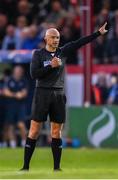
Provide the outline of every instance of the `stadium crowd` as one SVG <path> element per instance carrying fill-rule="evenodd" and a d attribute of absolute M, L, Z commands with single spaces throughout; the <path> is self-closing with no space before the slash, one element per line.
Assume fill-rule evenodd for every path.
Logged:
<path fill-rule="evenodd" d="M 65 2 L 67 1 L 61 1 L 64 3 L 60 3 L 62 2 L 57 0 L 52 0 L 52 3 L 48 0 L 44 1 L 34 1 L 36 2 L 25 0 L 21 0 L 17 1 L 11 0 L 6 0 L 1 3 L 0 4 L 1 5 L 0 10 L 0 49 L 4 50 L 23 49 L 30 50 L 42 47 L 44 43 L 43 38 L 43 36 L 46 30 L 50 27 L 54 27 L 58 29 L 61 33 L 61 45 L 69 41 L 74 40 L 80 37 L 80 17 L 79 6 L 78 1 L 70 1 L 70 3 Z M 69 58 L 68 62 L 72 62 L 73 64 L 77 64 L 77 57 L 78 56 L 73 53 Z"/>
<path fill-rule="evenodd" d="M 4 50 L 23 49 L 30 50 L 38 48 L 43 47 L 44 44 L 43 37 L 46 29 L 50 27 L 54 27 L 58 29 L 61 33 L 61 37 L 60 46 L 72 40 L 75 40 L 81 36 L 81 25 L 80 21 L 81 11 L 81 0 L 50 0 L 52 1 L 46 0 L 36 0 L 35 2 L 32 0 L 1 0 L 0 7 L 0 49 Z M 118 19 L 118 5 L 117 1 L 113 2 L 112 0 L 99 0 L 101 1 L 94 0 L 95 5 L 94 6 L 94 10 L 93 23 L 96 29 L 107 20 L 109 24 L 110 31 L 106 37 L 100 36 L 94 43 L 94 56 L 95 54 L 94 62 L 98 64 L 117 63 L 118 51 L 118 29 L 117 25 Z M 68 58 L 67 63 L 72 64 L 77 64 L 80 62 L 78 52 L 76 53 L 71 53 Z"/>
<path fill-rule="evenodd" d="M 92 85 L 91 90 L 92 88 L 91 93 L 92 91 L 91 96 L 91 104 L 99 105 L 108 104 L 108 105 L 115 104 L 117 105 L 118 103 L 118 74 L 114 73 L 110 75 L 111 74 L 99 73 L 97 77 L 96 83 Z"/>

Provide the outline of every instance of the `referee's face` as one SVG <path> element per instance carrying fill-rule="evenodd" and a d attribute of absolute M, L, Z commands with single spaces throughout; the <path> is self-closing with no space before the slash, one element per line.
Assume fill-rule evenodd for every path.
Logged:
<path fill-rule="evenodd" d="M 54 49 L 58 47 L 59 46 L 60 36 L 59 32 L 57 31 L 51 30 L 53 31 L 49 31 L 46 35 L 45 37 L 46 43 L 46 44 L 52 48 L 54 48 Z"/>

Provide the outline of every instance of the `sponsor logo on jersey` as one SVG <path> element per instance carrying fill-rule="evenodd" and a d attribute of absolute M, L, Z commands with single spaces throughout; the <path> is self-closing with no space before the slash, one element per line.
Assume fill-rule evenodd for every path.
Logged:
<path fill-rule="evenodd" d="M 51 61 L 50 60 L 42 62 L 44 63 L 44 67 L 48 66 L 49 64 L 50 66 Z"/>

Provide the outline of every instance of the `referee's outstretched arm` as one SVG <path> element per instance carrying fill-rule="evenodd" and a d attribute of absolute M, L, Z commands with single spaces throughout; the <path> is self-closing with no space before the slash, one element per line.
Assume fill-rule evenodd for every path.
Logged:
<path fill-rule="evenodd" d="M 88 44 L 89 43 L 98 37 L 98 36 L 106 34 L 106 33 L 109 31 L 105 29 L 107 24 L 107 21 L 98 31 L 88 36 L 83 37 L 75 41 L 70 42 L 66 44 L 62 47 L 62 51 L 63 50 L 65 54 L 68 54 L 69 51 L 77 50 L 78 49 L 84 45 Z"/>
<path fill-rule="evenodd" d="M 30 73 L 32 78 L 35 79 L 42 79 L 48 76 L 52 70 L 52 65 L 50 63 L 44 67 L 44 64 L 43 66 L 41 60 L 42 56 L 45 56 L 45 54 L 44 54 L 39 50 L 35 50 L 33 54 L 32 61 L 30 67 Z M 106 28 L 107 23 L 105 23 L 98 31 L 88 36 L 84 37 L 83 37 L 75 41 L 70 42 L 66 44 L 62 47 L 61 48 L 62 52 L 64 56 L 67 56 L 70 51 L 76 50 L 82 46 L 90 42 L 98 37 L 98 36 L 103 35 L 109 30 L 104 29 Z M 55 47 L 54 52 L 56 52 L 58 48 L 59 47 Z"/>

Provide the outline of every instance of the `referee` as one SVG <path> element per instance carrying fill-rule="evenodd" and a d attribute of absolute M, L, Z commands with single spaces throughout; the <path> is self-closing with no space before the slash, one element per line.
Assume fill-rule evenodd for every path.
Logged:
<path fill-rule="evenodd" d="M 98 31 L 89 36 L 84 37 L 72 42 L 67 43 L 62 47 L 58 47 L 60 39 L 60 34 L 57 29 L 51 28 L 47 30 L 44 37 L 46 44 L 45 48 L 35 50 L 33 54 L 31 65 L 30 67 L 31 77 L 36 80 L 36 86 L 33 99 L 32 108 L 32 118 L 29 133 L 26 142 L 24 154 L 24 164 L 22 170 L 29 170 L 29 164 L 36 145 L 36 141 L 39 135 L 39 132 L 43 122 L 47 121 L 47 115 L 49 115 L 51 124 L 51 135 L 52 139 L 51 146 L 53 156 L 54 164 L 54 170 L 57 171 L 61 170 L 60 167 L 60 163 L 62 151 L 62 144 L 61 133 L 65 119 L 65 111 L 66 97 L 64 93 L 64 74 L 65 60 L 68 55 L 72 50 L 76 50 L 86 44 L 97 38 L 98 36 L 106 34 L 108 30 L 105 29 L 107 24 L 106 22 Z"/>

